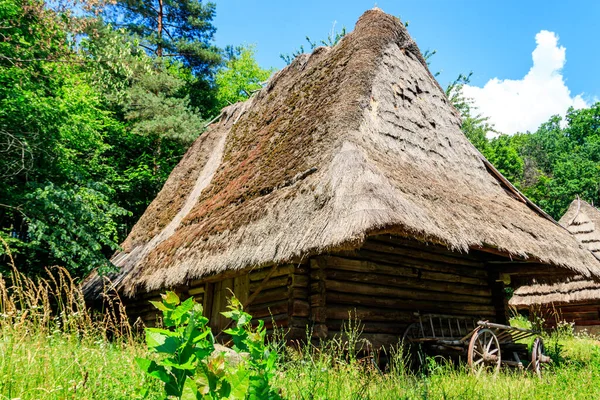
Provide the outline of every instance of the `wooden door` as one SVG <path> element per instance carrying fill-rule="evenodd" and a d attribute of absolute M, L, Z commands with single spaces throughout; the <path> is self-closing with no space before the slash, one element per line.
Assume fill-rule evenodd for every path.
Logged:
<path fill-rule="evenodd" d="M 209 284 L 212 290 L 207 291 L 207 295 L 211 296 L 212 301 L 206 304 L 207 315 L 210 320 L 210 326 L 214 334 L 217 334 L 227 327 L 230 321 L 220 313 L 227 311 L 228 302 L 233 292 L 243 305 L 247 301 L 249 293 L 249 279 L 248 274 L 245 274 L 234 278 L 229 278 Z"/>

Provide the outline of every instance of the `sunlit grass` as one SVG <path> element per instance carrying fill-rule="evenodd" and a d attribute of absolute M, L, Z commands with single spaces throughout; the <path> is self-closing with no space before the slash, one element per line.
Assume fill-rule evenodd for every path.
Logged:
<path fill-rule="evenodd" d="M 64 270 L 53 270 L 54 277 L 35 283 L 14 272 L 8 279 L 0 277 L 0 399 L 136 399 L 142 387 L 149 389 L 147 398 L 160 398 L 160 385 L 137 367 L 135 357 L 146 355 L 146 346 L 132 332 L 124 317 L 124 310 L 112 311 L 102 318 L 94 318 L 85 307 L 81 293 Z M 541 379 L 528 372 L 504 369 L 498 374 L 473 375 L 463 366 L 450 365 L 442 358 L 429 359 L 419 371 L 409 371 L 401 348 L 387 355 L 390 360 L 385 371 L 380 371 L 370 359 L 357 357 L 362 346 L 359 321 L 349 321 L 350 328 L 345 337 L 315 346 L 311 344 L 280 348 L 282 363 L 275 384 L 285 399 L 544 399 L 600 399 L 600 342 L 591 335 L 575 335 L 568 323 L 544 338 L 547 352 L 554 361 L 545 370 Z M 511 322 L 516 326 L 528 328 L 528 320 L 517 318 Z"/>
<path fill-rule="evenodd" d="M 312 358 L 302 357 L 287 364 L 284 372 L 279 378 L 278 383 L 287 399 L 336 399 L 340 398 L 373 399 L 519 399 L 523 398 L 540 399 L 585 399 L 600 398 L 600 348 L 597 341 L 588 337 L 547 338 L 552 344 L 558 344 L 561 361 L 546 368 L 542 380 L 528 372 L 506 369 L 497 374 L 472 375 L 466 368 L 447 364 L 441 359 L 431 359 L 422 371 L 397 373 L 391 372 L 381 373 L 360 363 L 334 365 L 322 357 Z"/>
<path fill-rule="evenodd" d="M 60 332 L 48 335 L 37 332 L 24 333 L 20 330 L 3 329 L 0 341 L 0 398 L 41 399 L 129 399 L 136 398 L 137 392 L 144 384 L 155 385 L 147 380 L 134 362 L 134 357 L 144 355 L 144 347 L 130 343 L 115 344 L 107 342 L 103 339 L 82 338 Z"/>

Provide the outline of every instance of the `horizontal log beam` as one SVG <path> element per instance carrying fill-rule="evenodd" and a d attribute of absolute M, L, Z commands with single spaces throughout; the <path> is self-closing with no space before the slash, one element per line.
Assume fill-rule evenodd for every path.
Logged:
<path fill-rule="evenodd" d="M 393 242 L 382 242 L 382 241 L 369 238 L 363 245 L 361 249 L 376 251 L 415 258 L 417 259 L 428 260 L 448 264 L 453 264 L 483 269 L 486 264 L 482 261 L 476 260 L 470 257 L 464 257 L 459 253 L 453 253 L 453 255 L 444 255 L 429 250 L 429 246 L 424 245 L 420 248 L 412 247 L 407 247 L 399 245 Z"/>
<path fill-rule="evenodd" d="M 469 295 L 449 293 L 435 292 L 393 287 L 368 285 L 362 283 L 346 282 L 331 280 L 326 281 L 327 291 L 333 291 L 345 293 L 351 293 L 375 296 L 386 296 L 407 299 L 417 300 L 461 302 L 468 303 L 484 304 L 491 305 L 492 299 L 488 297 L 469 296 Z"/>
<path fill-rule="evenodd" d="M 248 313 L 252 315 L 253 318 L 262 319 L 269 317 L 273 315 L 288 313 L 289 305 L 287 299 L 286 300 L 277 302 L 258 305 L 253 305 L 251 304 L 248 308 Z"/>
<path fill-rule="evenodd" d="M 265 290 L 261 291 L 258 296 L 255 297 L 251 305 L 253 306 L 257 306 L 261 304 L 287 300 L 289 299 L 289 290 L 287 286 L 283 286 Z"/>
<path fill-rule="evenodd" d="M 261 291 L 281 287 L 287 288 L 288 284 L 289 276 L 279 276 L 281 277 L 271 278 L 265 282 L 264 280 L 262 281 L 251 282 L 249 286 L 250 295 L 258 290 L 257 289 L 261 288 Z"/>
<path fill-rule="evenodd" d="M 477 278 L 486 280 L 488 277 L 488 273 L 487 269 L 461 265 L 457 264 L 450 264 L 395 254 L 374 251 L 365 249 L 351 251 L 339 252 L 339 255 L 345 258 L 355 259 L 374 262 L 394 266 L 398 265 L 411 268 L 416 268 L 432 272 L 453 274 L 466 277 Z"/>
<path fill-rule="evenodd" d="M 326 313 L 328 322 L 330 319 L 337 320 L 343 320 L 348 321 L 350 318 L 358 320 L 365 324 L 370 321 L 389 322 L 399 323 L 397 322 L 410 323 L 414 318 L 413 312 L 407 311 L 398 311 L 387 309 L 382 309 L 371 307 L 349 307 L 344 305 L 332 304 L 327 307 Z"/>
<path fill-rule="evenodd" d="M 427 313 L 438 312 L 456 315 L 482 316 L 495 316 L 495 308 L 491 305 L 485 305 L 468 303 L 450 302 L 446 302 L 442 303 L 434 301 L 415 300 L 391 298 L 387 297 L 378 297 L 366 295 L 358 295 L 354 293 L 340 293 L 331 291 L 327 293 L 327 302 L 339 304 L 346 304 L 349 308 L 362 306 L 400 310 L 404 310 L 412 312 L 418 311 L 422 313 Z"/>
<path fill-rule="evenodd" d="M 406 247 L 414 249 L 425 249 L 429 253 L 434 253 L 455 258 L 468 259 L 476 262 L 480 262 L 482 261 L 479 256 L 466 252 L 454 251 L 443 245 L 430 243 L 426 243 L 416 240 L 393 235 L 376 235 L 368 238 L 367 241 L 371 241 L 380 242 L 393 245 L 399 247 Z"/>
<path fill-rule="evenodd" d="M 355 259 L 344 257 L 329 256 L 326 260 L 328 268 L 357 272 L 371 272 L 385 275 L 406 277 L 445 282 L 453 282 L 474 285 L 485 286 L 489 285 L 487 273 L 480 277 L 459 275 L 454 273 L 429 270 L 421 268 L 423 264 L 417 262 L 413 265 L 409 265 L 403 260 L 399 260 L 393 264 L 389 263 L 380 262 L 370 259 Z"/>
<path fill-rule="evenodd" d="M 419 279 L 403 276 L 382 275 L 368 272 L 352 272 L 330 269 L 326 269 L 327 280 L 347 281 L 352 282 L 368 284 L 379 286 L 392 286 L 402 288 L 419 289 L 425 291 L 458 293 L 484 297 L 491 297 L 492 293 L 490 287 L 477 286 L 454 282 L 448 282 Z"/>
<path fill-rule="evenodd" d="M 286 275 L 295 274 L 304 274 L 308 273 L 308 267 L 304 264 L 299 265 L 289 264 L 283 264 L 285 265 L 278 266 L 271 276 L 273 278 Z M 249 273 L 251 283 L 253 281 L 262 281 L 269 273 L 270 268 L 263 268 L 259 269 L 253 270 Z"/>
<path fill-rule="evenodd" d="M 395 346 L 399 344 L 401 339 L 398 335 L 394 334 L 372 333 L 364 333 L 361 335 L 361 339 L 367 340 L 374 349 L 378 349 L 384 347 Z M 336 331 L 327 331 L 327 339 L 339 338 L 344 336 L 342 332 Z M 364 342 L 360 345 L 365 345 Z M 365 347 L 363 350 L 367 350 Z"/>
<path fill-rule="evenodd" d="M 521 276 L 529 276 L 533 277 L 537 276 L 542 277 L 546 276 L 559 277 L 573 277 L 576 273 L 570 269 L 543 264 L 535 263 L 490 263 L 490 267 L 494 270 L 500 273 L 505 274 Z"/>
<path fill-rule="evenodd" d="M 205 292 L 205 284 L 200 285 L 202 286 L 193 287 L 189 288 L 188 293 L 190 296 L 194 296 L 200 294 L 204 294 Z"/>

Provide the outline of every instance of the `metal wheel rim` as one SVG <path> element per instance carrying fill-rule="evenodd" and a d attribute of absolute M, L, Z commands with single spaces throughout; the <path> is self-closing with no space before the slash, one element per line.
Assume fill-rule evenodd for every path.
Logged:
<path fill-rule="evenodd" d="M 473 372 L 478 375 L 485 370 L 491 370 L 495 373 L 499 371 L 501 364 L 501 354 L 499 341 L 494 333 L 489 329 L 477 329 L 473 334 L 469 343 L 468 354 L 468 364 L 472 371 Z"/>

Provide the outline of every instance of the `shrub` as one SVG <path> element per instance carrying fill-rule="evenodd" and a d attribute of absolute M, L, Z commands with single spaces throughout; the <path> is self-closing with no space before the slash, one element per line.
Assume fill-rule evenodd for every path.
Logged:
<path fill-rule="evenodd" d="M 153 359 L 137 357 L 136 361 L 140 368 L 152 377 L 160 379 L 164 384 L 164 396 L 183 399 L 280 399 L 279 395 L 270 383 L 275 374 L 278 357 L 277 352 L 271 350 L 265 343 L 266 330 L 263 321 L 259 321 L 257 327 L 252 326 L 250 315 L 243 311 L 242 305 L 234 296 L 230 299 L 227 312 L 221 313 L 235 324 L 222 332 L 231 336 L 233 355 L 223 351 L 215 350 L 215 339 L 208 324 L 209 320 L 203 314 L 202 306 L 190 298 L 182 302 L 174 292 L 168 292 L 162 296 L 162 302 L 151 302 L 154 306 L 162 312 L 165 328 L 146 328 L 146 345 L 157 356 Z"/>

